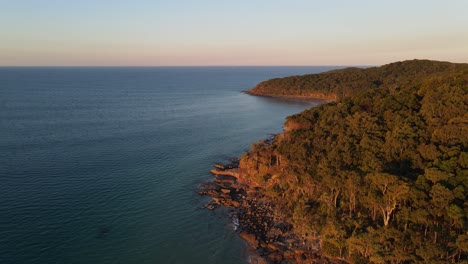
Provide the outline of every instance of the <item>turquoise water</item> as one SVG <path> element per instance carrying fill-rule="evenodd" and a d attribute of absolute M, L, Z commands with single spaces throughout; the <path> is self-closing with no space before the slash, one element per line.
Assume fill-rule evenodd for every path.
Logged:
<path fill-rule="evenodd" d="M 311 106 L 311 102 L 254 97 L 241 93 L 261 81 L 276 77 L 325 71 L 332 68 L 321 67 L 156 67 L 152 68 L 0 68 L 0 263 L 245 263 L 244 243 L 235 234 L 224 212 L 201 209 L 207 198 L 196 195 L 197 185 L 212 178 L 208 171 L 214 162 L 222 162 L 230 157 L 239 156 L 251 143 L 281 131 L 284 118 Z"/>

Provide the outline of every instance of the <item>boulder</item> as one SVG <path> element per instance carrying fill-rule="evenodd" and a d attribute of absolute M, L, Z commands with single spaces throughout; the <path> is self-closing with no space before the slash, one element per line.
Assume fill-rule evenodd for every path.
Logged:
<path fill-rule="evenodd" d="M 222 193 L 227 194 L 231 193 L 231 190 L 223 188 L 221 190 Z"/>
<path fill-rule="evenodd" d="M 234 169 L 219 170 L 221 169 L 211 169 L 210 172 L 215 175 L 219 175 L 232 176 L 236 178 L 239 176 L 239 173 L 237 168 L 232 168 Z"/>
<path fill-rule="evenodd" d="M 223 170 L 225 169 L 225 166 L 220 164 L 214 164 L 214 167 L 218 169 Z"/>
<path fill-rule="evenodd" d="M 232 176 L 224 175 L 218 175 L 214 180 L 214 182 L 221 184 L 234 184 L 236 182 L 236 178 Z"/>
<path fill-rule="evenodd" d="M 240 233 L 240 237 L 244 240 L 251 246 L 256 249 L 258 248 L 258 242 L 254 234 L 248 233 L 243 231 L 243 232 Z"/>

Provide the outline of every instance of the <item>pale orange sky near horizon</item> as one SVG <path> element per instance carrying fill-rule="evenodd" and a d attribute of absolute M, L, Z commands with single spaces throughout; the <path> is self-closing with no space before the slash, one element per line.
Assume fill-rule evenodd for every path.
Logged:
<path fill-rule="evenodd" d="M 468 1 L 404 1 L 400 0 L 389 3 L 378 3 L 363 0 L 350 3 L 345 1 L 251 1 L 227 2 L 206 0 L 193 2 L 175 1 L 170 3 L 155 1 L 115 1 L 112 5 L 88 0 L 77 3 L 69 1 L 31 1 L 4 3 L 0 16 L 0 66 L 168 66 L 253 65 L 378 65 L 409 59 L 427 59 L 457 62 L 468 62 Z"/>

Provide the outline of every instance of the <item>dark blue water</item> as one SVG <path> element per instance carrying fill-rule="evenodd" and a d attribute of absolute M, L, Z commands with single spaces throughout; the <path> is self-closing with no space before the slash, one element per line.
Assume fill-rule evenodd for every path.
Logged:
<path fill-rule="evenodd" d="M 277 100 L 269 98 L 255 97 L 240 93 L 269 78 L 324 71 L 330 69 L 325 67 L 159 67 L 155 68 L 0 68 L 0 263 L 245 263 L 244 244 L 233 231 L 223 212 L 201 209 L 207 198 L 198 196 L 195 191 L 199 184 L 211 178 L 208 172 L 213 162 L 240 155 L 252 143 L 273 133 L 280 132 L 285 117 L 311 106 L 310 102 Z"/>

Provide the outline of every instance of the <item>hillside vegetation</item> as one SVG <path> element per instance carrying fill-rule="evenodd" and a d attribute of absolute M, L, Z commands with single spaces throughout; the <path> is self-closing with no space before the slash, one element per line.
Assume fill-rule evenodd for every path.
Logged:
<path fill-rule="evenodd" d="M 414 60 L 410 61 L 398 62 L 382 66 L 363 69 L 361 68 L 349 68 L 330 71 L 318 74 L 313 74 L 272 79 L 260 83 L 246 93 L 254 95 L 281 96 L 292 96 L 321 98 L 335 101 L 341 98 L 349 96 L 360 90 L 381 87 L 393 91 L 402 86 L 407 86 L 419 81 L 423 78 L 440 74 L 453 73 L 467 70 L 467 64 L 457 64 L 453 63 L 424 60 Z"/>
<path fill-rule="evenodd" d="M 337 101 L 313 108 L 287 118 L 286 131 L 270 140 L 257 143 L 240 159 L 240 171 L 276 204 L 278 215 L 292 223 L 295 232 L 303 237 L 305 242 L 319 241 L 323 257 L 355 263 L 441 263 L 466 261 L 468 257 L 468 169 L 468 65 L 429 61 L 409 61 L 389 64 L 378 68 L 337 70 L 325 73 L 276 79 L 259 84 L 251 93 L 271 95 L 312 95 L 317 93 L 337 96 Z"/>

